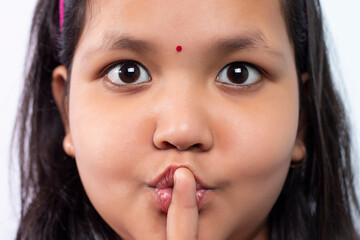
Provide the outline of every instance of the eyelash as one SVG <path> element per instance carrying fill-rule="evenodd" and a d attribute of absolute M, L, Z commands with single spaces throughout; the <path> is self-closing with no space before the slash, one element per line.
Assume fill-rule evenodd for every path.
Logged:
<path fill-rule="evenodd" d="M 220 85 L 224 87 L 231 88 L 237 90 L 245 91 L 253 88 L 260 84 L 264 78 L 268 77 L 268 75 L 265 70 L 260 67 L 250 63 L 246 62 L 231 62 L 221 69 L 216 78 L 216 82 Z M 238 73 L 242 74 L 242 70 L 246 70 L 248 78 L 243 82 L 247 82 L 250 77 L 250 76 L 249 72 L 254 75 L 254 70 L 258 77 L 253 82 L 245 84 L 243 83 L 238 84 L 234 83 L 228 83 L 219 81 L 220 77 L 223 75 L 223 71 L 225 70 L 229 70 L 231 66 L 237 66 L 237 67 L 230 70 L 233 70 L 237 75 Z M 229 71 L 227 75 L 229 78 Z"/>
<path fill-rule="evenodd" d="M 144 83 L 139 83 L 121 84 L 117 84 L 112 82 L 112 81 L 107 80 L 104 78 L 108 78 L 109 73 L 117 67 L 121 66 L 119 65 L 123 65 L 127 64 L 129 65 L 133 64 L 136 65 L 146 72 L 149 76 L 149 81 L 144 82 L 147 83 L 148 83 L 152 81 L 151 74 L 150 72 L 144 65 L 137 61 L 131 60 L 120 60 L 122 61 L 115 62 L 103 69 L 100 73 L 101 78 L 105 79 L 106 82 L 112 87 L 117 88 L 128 88 L 139 87 L 140 85 L 144 85 Z"/>

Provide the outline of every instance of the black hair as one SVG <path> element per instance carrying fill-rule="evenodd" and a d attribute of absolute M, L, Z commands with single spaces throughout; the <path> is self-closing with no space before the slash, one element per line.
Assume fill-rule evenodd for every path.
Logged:
<path fill-rule="evenodd" d="M 112 229 L 105 223 L 92 206 L 82 186 L 75 161 L 66 155 L 62 148 L 62 140 L 65 134 L 60 114 L 55 104 L 51 91 L 52 71 L 59 65 L 64 64 L 70 69 L 74 52 L 83 27 L 86 7 L 86 0 L 66 1 L 63 33 L 59 29 L 59 1 L 47 0 L 40 0 L 37 4 L 32 24 L 29 51 L 29 61 L 22 98 L 22 102 L 19 112 L 16 126 L 19 144 L 19 158 L 21 178 L 21 218 L 16 239 L 42 240 L 49 239 L 71 239 L 75 240 L 120 239 Z"/>
<path fill-rule="evenodd" d="M 352 218 L 352 213 L 359 215 L 359 204 L 354 185 L 354 174 L 351 165 L 351 140 L 348 120 L 341 100 L 334 86 L 330 69 L 327 49 L 324 37 L 323 19 L 319 2 L 311 0 L 301 1 L 282 1 L 284 14 L 289 35 L 294 47 L 298 74 L 308 72 L 309 80 L 304 84 L 299 83 L 301 98 L 301 128 L 303 128 L 307 152 L 306 163 L 300 168 L 290 169 L 284 188 L 270 215 L 272 239 L 360 239 Z"/>
<path fill-rule="evenodd" d="M 85 0 L 66 0 L 63 32 L 59 25 L 59 2 L 52 0 L 38 0 L 32 26 L 27 69 L 24 88 L 15 131 L 19 146 L 18 154 L 21 173 L 21 217 L 16 240 L 75 239 L 121 239 L 98 214 L 90 202 L 81 183 L 75 161 L 64 153 L 62 143 L 65 133 L 60 114 L 53 97 L 51 89 L 52 73 L 57 66 L 64 65 L 71 70 L 73 56 L 85 23 L 85 14 L 89 3 Z M 269 216 L 270 238 L 274 240 L 302 240 L 306 239 L 349 240 L 360 240 L 351 213 L 360 214 L 359 205 L 354 186 L 354 176 L 351 164 L 351 146 L 349 125 L 342 102 L 333 84 L 324 36 L 321 8 L 318 0 L 280 0 L 290 41 L 293 45 L 299 81 L 300 101 L 300 126 L 303 132 L 307 153 L 304 165 L 290 169 L 282 192 Z M 301 73 L 308 73 L 309 79 L 303 85 L 300 79 Z"/>

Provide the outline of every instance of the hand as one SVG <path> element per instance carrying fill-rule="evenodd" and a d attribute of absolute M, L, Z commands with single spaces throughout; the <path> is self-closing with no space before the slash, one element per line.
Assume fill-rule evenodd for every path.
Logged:
<path fill-rule="evenodd" d="M 196 182 L 194 177 L 190 170 L 184 168 L 180 168 L 175 171 L 174 177 L 174 182 L 173 193 L 171 203 L 168 211 L 167 220 L 167 240 L 198 240 L 198 211 L 196 199 Z"/>

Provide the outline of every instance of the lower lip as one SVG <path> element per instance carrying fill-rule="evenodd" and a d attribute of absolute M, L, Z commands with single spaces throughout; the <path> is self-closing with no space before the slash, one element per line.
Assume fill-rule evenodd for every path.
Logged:
<path fill-rule="evenodd" d="M 161 189 L 155 188 L 154 191 L 154 195 L 153 193 L 156 202 L 159 208 L 165 213 L 167 213 L 171 202 L 173 190 L 173 188 L 169 188 Z M 196 199 L 198 210 L 199 212 L 203 206 L 204 199 L 207 194 L 209 190 L 204 189 L 200 189 L 196 191 Z"/>

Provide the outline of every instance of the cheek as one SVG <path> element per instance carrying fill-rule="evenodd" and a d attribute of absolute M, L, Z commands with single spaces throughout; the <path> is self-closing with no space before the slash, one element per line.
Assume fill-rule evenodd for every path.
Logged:
<path fill-rule="evenodd" d="M 129 103 L 123 104 L 113 95 L 100 95 L 98 89 L 90 87 L 84 91 L 79 91 L 75 85 L 71 94 L 76 97 L 70 99 L 70 129 L 75 149 L 76 161 L 83 185 L 90 200 L 101 216 L 115 229 L 124 236 L 128 236 L 128 230 L 141 223 L 136 224 L 136 217 L 140 214 L 134 206 L 141 205 L 138 203 L 149 203 L 145 195 L 139 195 L 143 187 L 139 180 L 143 178 L 141 168 L 144 157 L 151 148 L 150 142 L 154 124 L 150 122 L 149 118 L 144 122 L 146 112 L 137 105 Z"/>
<path fill-rule="evenodd" d="M 86 84 L 74 82 L 71 87 L 70 96 L 70 107 L 69 111 L 70 119 L 70 130 L 75 148 L 76 160 L 85 167 L 94 165 L 101 168 L 97 170 L 109 170 L 109 174 L 114 174 L 114 176 L 108 176 L 119 178 L 119 174 L 115 171 L 114 166 L 121 166 L 120 170 L 124 169 L 131 170 L 132 166 L 137 165 L 132 161 L 127 161 L 128 157 L 138 153 L 145 148 L 139 148 L 139 145 L 148 145 L 152 141 L 151 134 L 154 130 L 153 128 L 154 124 L 147 116 L 148 112 L 144 111 L 148 107 L 146 103 L 135 101 L 124 100 L 115 93 L 107 92 L 103 88 L 101 81 Z"/>
<path fill-rule="evenodd" d="M 298 115 L 290 109 L 289 111 L 274 110 L 270 109 L 260 112 L 265 115 L 258 115 L 253 119 L 249 119 L 240 129 L 239 134 L 234 134 L 234 141 L 238 143 L 238 147 L 233 150 L 229 155 L 238 156 L 236 160 L 237 162 L 236 166 L 233 170 L 234 177 L 247 194 L 252 194 L 254 198 L 250 200 L 253 201 L 256 199 L 260 201 L 266 199 L 271 202 L 275 200 L 282 189 L 283 183 L 287 175 L 291 159 L 292 152 L 297 130 L 297 118 L 291 117 Z M 229 161 L 228 164 L 230 165 L 233 163 Z"/>
<path fill-rule="evenodd" d="M 72 104 L 71 119 L 70 127 L 75 147 L 76 157 L 80 170 L 83 166 L 88 171 L 92 167 L 96 168 L 94 172 L 97 175 L 101 175 L 100 171 L 108 171 L 107 176 L 119 178 L 120 174 L 114 170 L 113 166 L 120 165 L 124 168 L 130 170 L 133 163 L 125 160 L 129 156 L 137 151 L 137 147 L 134 143 L 134 139 L 141 141 L 145 136 L 141 134 L 140 129 L 141 120 L 136 117 L 136 111 L 133 111 L 125 106 L 120 107 L 116 107 L 111 103 L 102 98 L 96 98 L 96 94 L 90 94 L 92 97 L 78 97 L 77 102 Z M 126 174 L 121 174 L 126 180 Z"/>
<path fill-rule="evenodd" d="M 239 228 L 263 221 L 269 213 L 281 191 L 288 172 L 295 140 L 297 135 L 299 106 L 297 90 L 297 85 L 293 84 L 284 91 L 278 90 L 277 92 L 261 93 L 261 97 L 257 97 L 248 101 L 244 100 L 242 106 L 232 106 L 226 109 L 223 115 L 232 116 L 231 118 L 224 118 L 221 125 L 218 125 L 216 134 L 219 146 L 216 159 L 222 159 L 220 167 L 215 159 L 211 164 L 218 167 L 214 170 L 213 174 L 221 174 L 226 179 L 232 179 L 228 183 L 230 191 L 224 195 L 224 203 L 229 204 L 236 202 L 233 208 L 217 213 L 219 214 L 239 216 L 235 223 L 240 223 L 238 227 Z"/>

